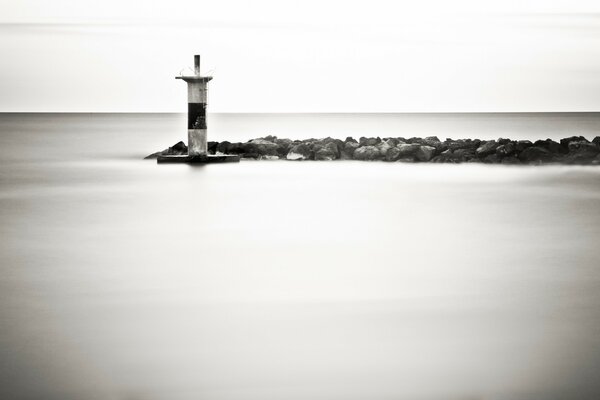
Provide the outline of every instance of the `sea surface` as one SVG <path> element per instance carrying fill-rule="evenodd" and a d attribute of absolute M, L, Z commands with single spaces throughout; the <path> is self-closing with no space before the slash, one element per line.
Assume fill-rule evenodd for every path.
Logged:
<path fill-rule="evenodd" d="M 142 157 L 186 138 L 184 114 L 0 114 L 0 399 L 246 400 L 483 399 L 505 400 L 600 399 L 600 167 L 556 166 L 449 165 L 343 161 L 331 162 L 246 161 L 213 166 L 159 165 Z M 537 139 L 600 135 L 600 114 L 210 114 L 209 140 L 242 140 L 270 134 L 281 137 L 418 136 Z"/>

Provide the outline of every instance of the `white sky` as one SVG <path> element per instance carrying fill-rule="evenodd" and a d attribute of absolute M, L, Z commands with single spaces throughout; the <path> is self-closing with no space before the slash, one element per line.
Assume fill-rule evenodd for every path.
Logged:
<path fill-rule="evenodd" d="M 0 0 L 0 111 L 186 111 L 186 84 L 173 78 L 192 64 L 194 54 L 202 54 L 202 70 L 216 77 L 210 84 L 210 112 L 397 112 L 432 111 L 600 111 L 600 1 L 442 1 L 317 1 L 229 0 L 209 1 L 163 0 L 147 1 L 115 0 Z"/>

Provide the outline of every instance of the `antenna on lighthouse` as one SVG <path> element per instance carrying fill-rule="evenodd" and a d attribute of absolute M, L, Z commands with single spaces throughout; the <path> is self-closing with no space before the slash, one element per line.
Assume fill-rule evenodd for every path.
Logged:
<path fill-rule="evenodd" d="M 196 76 L 200 76 L 200 55 L 194 55 L 194 72 Z"/>

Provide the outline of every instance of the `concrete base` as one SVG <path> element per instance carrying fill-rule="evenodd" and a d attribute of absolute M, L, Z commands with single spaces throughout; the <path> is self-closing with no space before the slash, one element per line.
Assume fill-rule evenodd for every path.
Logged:
<path fill-rule="evenodd" d="M 193 155 L 201 155 L 207 153 L 207 129 L 188 129 L 188 154 Z"/>
<path fill-rule="evenodd" d="M 166 155 L 162 156 L 157 156 L 157 163 L 187 163 L 202 164 L 213 163 L 236 162 L 240 162 L 240 156 L 236 155 Z"/>

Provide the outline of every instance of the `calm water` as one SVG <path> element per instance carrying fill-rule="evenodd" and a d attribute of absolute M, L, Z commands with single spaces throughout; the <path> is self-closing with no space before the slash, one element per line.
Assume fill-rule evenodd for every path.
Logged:
<path fill-rule="evenodd" d="M 185 138 L 185 121 L 182 115 L 0 115 L 0 399 L 298 400 L 303 399 L 600 399 L 600 167 L 518 167 L 475 165 L 423 165 L 347 162 L 253 162 L 209 166 L 159 165 L 139 158 Z M 590 115 L 436 115 L 432 116 L 364 115 L 212 115 L 211 138 L 234 140 L 273 134 L 283 137 L 374 135 L 414 136 L 554 138 L 579 133 L 591 138 L 600 130 L 600 116 Z"/>

